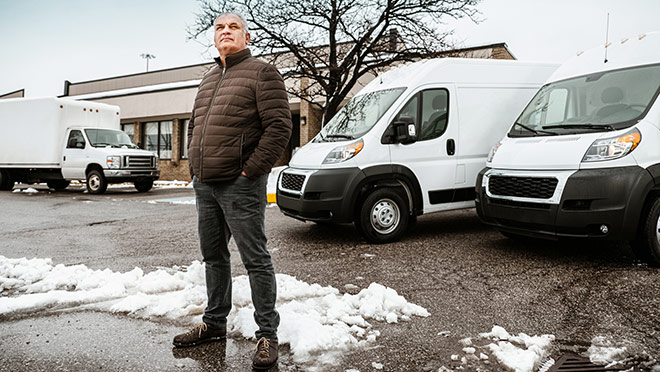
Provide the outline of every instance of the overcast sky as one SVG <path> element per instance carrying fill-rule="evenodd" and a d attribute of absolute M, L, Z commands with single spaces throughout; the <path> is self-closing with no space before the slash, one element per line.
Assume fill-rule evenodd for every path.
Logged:
<path fill-rule="evenodd" d="M 0 0 L 0 95 L 24 88 L 27 97 L 63 94 L 64 80 L 78 82 L 146 71 L 146 61 L 139 54 L 148 53 L 157 56 L 149 62 L 149 71 L 205 62 L 218 53 L 213 50 L 209 51 L 198 42 L 186 40 L 186 27 L 193 23 L 198 5 L 194 0 Z M 475 24 L 467 20 L 451 21 L 438 27 L 455 30 L 454 39 L 465 47 L 504 42 L 517 59 L 562 62 L 579 51 L 602 45 L 605 41 L 607 12 L 610 13 L 609 37 L 614 41 L 652 31 L 660 31 L 660 0 L 483 0 L 479 6 L 482 22 Z"/>

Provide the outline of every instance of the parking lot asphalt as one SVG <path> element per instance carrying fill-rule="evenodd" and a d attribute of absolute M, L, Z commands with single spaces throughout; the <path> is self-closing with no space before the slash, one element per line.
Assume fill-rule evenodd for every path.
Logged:
<path fill-rule="evenodd" d="M 491 355 L 490 360 L 462 361 L 465 338 L 471 338 L 485 348 L 486 341 L 478 341 L 478 334 L 490 331 L 495 324 L 511 332 L 532 335 L 551 334 L 556 336 L 550 351 L 554 357 L 567 352 L 585 353 L 597 336 L 628 349 L 629 364 L 649 369 L 660 356 L 660 270 L 638 263 L 627 244 L 587 241 L 551 242 L 528 240 L 511 241 L 480 222 L 473 209 L 439 213 L 420 217 L 416 229 L 399 242 L 381 245 L 367 244 L 351 225 L 321 225 L 305 223 L 283 216 L 276 206 L 267 208 L 267 235 L 277 273 L 289 274 L 303 281 L 337 288 L 353 295 L 373 282 L 393 288 L 409 301 L 427 309 L 431 316 L 393 324 L 375 324 L 381 333 L 373 346 L 337 356 L 336 364 L 323 366 L 295 365 L 286 345 L 281 349 L 279 365 L 274 370 L 374 371 L 380 364 L 385 371 L 436 371 L 443 367 L 453 370 L 506 371 Z M 142 194 L 131 188 L 109 189 L 105 195 L 88 195 L 75 186 L 57 194 L 42 187 L 35 193 L 0 193 L 0 255 L 13 258 L 25 257 L 52 258 L 54 264 L 82 264 L 90 268 L 127 272 L 138 266 L 145 272 L 200 261 L 194 205 L 166 203 L 162 200 L 192 197 L 191 189 L 158 189 Z M 171 337 L 187 329 L 191 324 L 165 319 L 140 319 L 126 315 L 75 309 L 62 309 L 0 317 L 0 370 L 5 371 L 231 371 L 248 370 L 254 342 L 233 336 L 226 342 L 179 350 L 171 348 Z M 246 274 L 233 244 L 232 275 Z"/>

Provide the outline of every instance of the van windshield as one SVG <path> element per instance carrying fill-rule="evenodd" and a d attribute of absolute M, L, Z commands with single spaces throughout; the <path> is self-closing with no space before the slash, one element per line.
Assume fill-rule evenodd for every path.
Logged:
<path fill-rule="evenodd" d="M 125 146 L 128 148 L 138 148 L 136 146 L 125 132 L 117 130 L 101 129 L 85 129 L 85 132 L 90 142 L 93 147 L 107 147 L 107 146 L 119 148 Z"/>
<path fill-rule="evenodd" d="M 351 99 L 324 127 L 314 142 L 325 142 L 359 138 L 369 131 L 390 107 L 406 88 L 401 87 L 376 91 L 356 96 Z"/>
<path fill-rule="evenodd" d="M 658 95 L 660 88 L 660 65 L 647 65 L 611 71 L 601 72 L 551 83 L 541 88 L 515 123 L 509 133 L 510 137 L 571 134 L 598 131 L 618 130 L 632 126 L 644 116 Z"/>

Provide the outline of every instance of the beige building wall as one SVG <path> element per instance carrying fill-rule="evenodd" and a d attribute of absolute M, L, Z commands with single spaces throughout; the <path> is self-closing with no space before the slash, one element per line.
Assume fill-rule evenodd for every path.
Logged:
<path fill-rule="evenodd" d="M 134 124 L 134 142 L 143 143 L 144 123 L 156 121 L 172 121 L 172 158 L 160 160 L 161 180 L 189 180 L 188 161 L 182 155 L 182 147 L 185 143 L 185 135 L 181 124 L 190 117 L 197 89 L 198 81 L 216 62 L 210 63 L 90 81 L 65 84 L 65 95 L 73 98 L 90 100 L 119 106 L 121 110 L 121 124 Z M 290 95 L 289 101 L 296 129 L 297 137 L 291 141 L 285 153 L 276 165 L 283 165 L 288 163 L 290 155 L 296 146 L 302 146 L 314 138 L 321 129 L 322 113 L 319 106 Z M 504 43 L 490 45 L 438 53 L 437 57 L 485 58 L 515 59 Z M 351 91 L 344 103 L 373 79 L 375 75 L 369 74 L 362 77 Z M 294 87 L 306 84 L 305 80 L 287 79 L 284 84 L 288 87 Z M 323 105 L 323 100 L 319 99 L 316 103 Z M 292 62 L 284 58 L 282 63 Z"/>

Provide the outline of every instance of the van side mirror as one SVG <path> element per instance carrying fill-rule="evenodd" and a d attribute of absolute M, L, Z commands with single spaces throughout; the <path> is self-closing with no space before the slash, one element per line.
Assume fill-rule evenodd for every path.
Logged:
<path fill-rule="evenodd" d="M 394 135 L 395 143 L 409 144 L 415 142 L 417 139 L 416 126 L 415 126 L 413 118 L 409 116 L 401 116 L 391 124 L 394 130 Z"/>
<path fill-rule="evenodd" d="M 75 147 L 79 149 L 83 149 L 85 145 L 84 142 L 76 142 Z"/>

